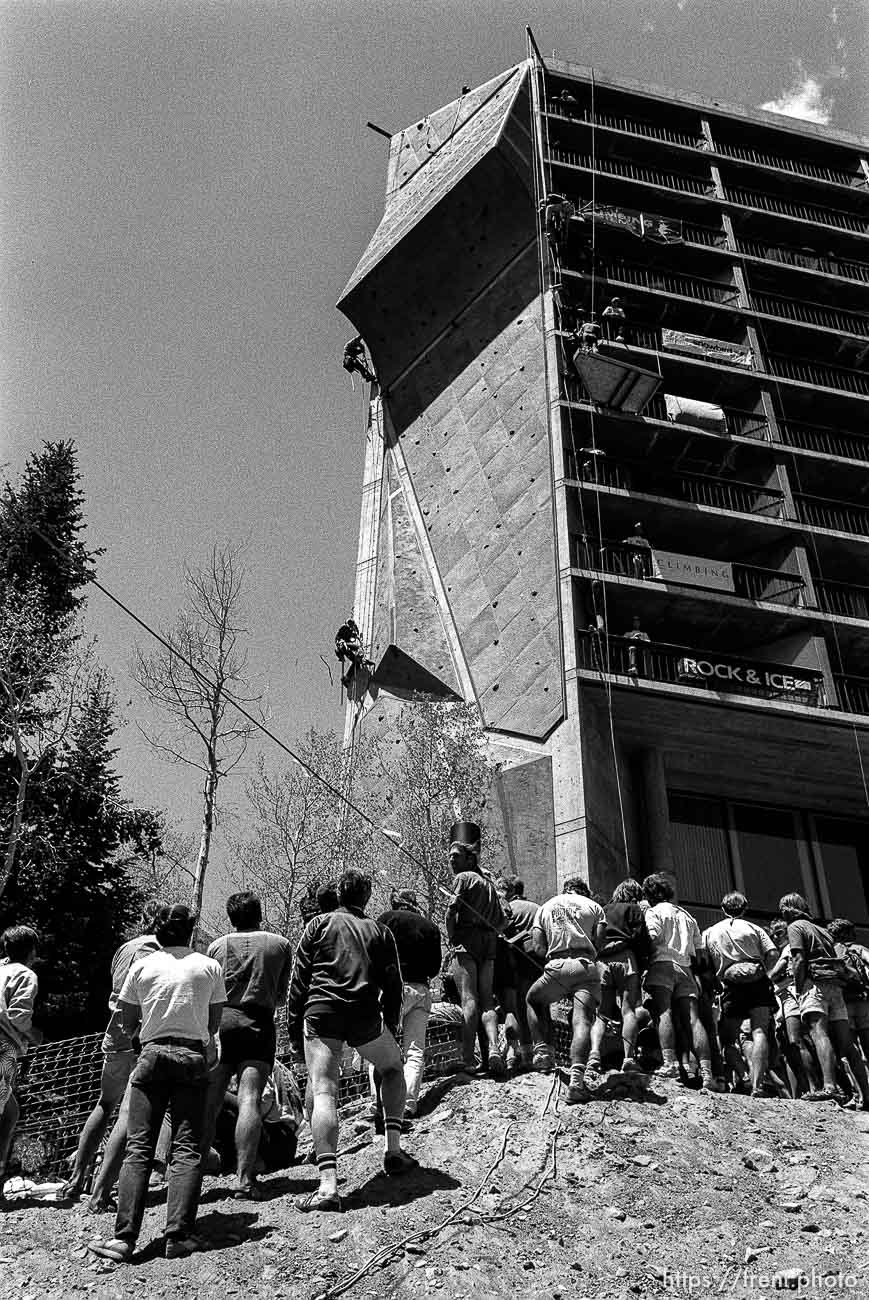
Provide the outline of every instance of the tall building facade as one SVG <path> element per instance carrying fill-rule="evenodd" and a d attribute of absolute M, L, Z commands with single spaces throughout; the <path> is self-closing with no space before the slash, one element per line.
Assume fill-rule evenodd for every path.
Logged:
<path fill-rule="evenodd" d="M 630 871 L 675 870 L 682 900 L 705 918 L 728 888 L 743 887 L 761 915 L 797 887 L 819 913 L 869 921 L 869 141 L 798 121 L 629 82 L 576 65 L 533 57 L 391 137 L 384 214 L 339 304 L 369 346 L 378 381 L 372 388 L 354 612 L 376 672 L 353 692 L 348 729 L 420 691 L 475 702 L 500 760 L 499 810 L 511 860 L 535 897 L 577 871 L 603 890 Z"/>

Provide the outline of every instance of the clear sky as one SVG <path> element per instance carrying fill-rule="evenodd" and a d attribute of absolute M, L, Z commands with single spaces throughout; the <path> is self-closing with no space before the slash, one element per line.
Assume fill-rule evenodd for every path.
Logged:
<path fill-rule="evenodd" d="M 90 544 L 106 547 L 99 577 L 151 621 L 166 620 L 177 604 L 183 561 L 204 556 L 214 538 L 248 539 L 251 664 L 268 688 L 274 728 L 291 741 L 312 724 L 341 726 L 339 695 L 318 655 L 332 661 L 333 631 L 351 609 L 366 404 L 340 367 L 342 345 L 352 331 L 333 306 L 382 212 L 386 142 L 365 128 L 367 118 L 393 132 L 525 57 L 524 23 L 531 22 L 541 50 L 638 79 L 750 106 L 775 104 L 847 131 L 869 133 L 869 9 L 865 0 L 555 0 L 519 4 L 512 0 L 359 0 L 64 3 L 6 1 L 0 8 L 0 221 L 0 463 L 14 476 L 42 439 L 75 438 L 87 495 Z M 194 779 L 147 756 L 133 722 L 138 714 L 127 672 L 134 629 L 95 592 L 88 615 L 116 681 L 123 718 L 120 764 L 128 795 L 195 823 L 199 803 Z"/>

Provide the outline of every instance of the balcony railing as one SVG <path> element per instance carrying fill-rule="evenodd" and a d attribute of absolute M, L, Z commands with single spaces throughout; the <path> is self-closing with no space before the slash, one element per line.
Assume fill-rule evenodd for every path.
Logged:
<path fill-rule="evenodd" d="M 863 715 L 869 715 L 869 678 L 841 675 L 833 675 L 842 711 Z"/>
<path fill-rule="evenodd" d="M 815 579 L 814 586 L 819 608 L 826 613 L 869 621 L 869 587 L 827 580 Z"/>
<path fill-rule="evenodd" d="M 555 99 L 548 102 L 548 111 L 552 114 L 589 124 L 693 148 L 706 148 L 705 139 L 700 132 L 693 133 L 675 130 L 658 123 L 632 117 L 597 111 L 593 115 L 589 107 L 567 104 L 560 100 Z"/>
<path fill-rule="evenodd" d="M 747 437 L 763 440 L 769 440 L 769 425 L 765 418 L 752 411 L 741 410 L 737 408 L 721 408 L 724 410 L 726 433 L 732 436 Z M 643 410 L 644 417 L 666 421 L 678 426 L 679 422 L 670 420 L 667 411 L 665 397 L 658 392 Z M 687 425 L 683 427 L 694 429 L 693 426 Z"/>
<path fill-rule="evenodd" d="M 654 581 L 658 580 L 655 570 L 654 552 L 652 548 L 634 546 L 627 543 L 606 540 L 602 542 L 595 537 L 572 534 L 570 540 L 571 564 L 575 567 L 617 576 Z M 748 600 L 770 602 L 794 606 L 803 605 L 804 580 L 797 574 L 734 562 L 732 566 L 735 590 L 734 594 Z M 690 584 L 703 590 L 702 583 Z"/>
<path fill-rule="evenodd" d="M 782 378 L 794 380 L 814 386 L 836 389 L 864 396 L 869 396 L 869 373 L 860 370 L 848 369 L 810 361 L 800 358 L 786 357 L 779 354 L 768 354 L 767 361 L 772 373 Z"/>
<path fill-rule="evenodd" d="M 704 301 L 722 304 L 739 302 L 739 289 L 734 285 L 703 279 L 614 259 L 598 261 L 598 272 L 607 279 L 619 281 L 657 291 L 676 294 Z"/>
<path fill-rule="evenodd" d="M 699 505 L 743 513 L 759 514 L 774 517 L 784 517 L 784 496 L 782 492 L 754 484 L 704 474 L 656 471 L 645 463 L 636 465 L 610 459 L 605 456 L 591 456 L 578 465 L 579 473 L 572 475 L 582 482 L 644 494 L 675 498 Z M 568 470 L 572 469 L 575 460 L 571 451 L 565 456 Z"/>
<path fill-rule="evenodd" d="M 760 664 L 713 651 L 652 641 L 646 642 L 590 631 L 576 634 L 577 668 L 602 674 L 628 676 L 639 686 L 645 681 L 656 681 L 718 693 L 722 692 L 821 707 L 825 704 L 823 674 L 802 668 L 768 662 Z M 869 681 L 867 681 L 865 701 L 869 712 Z"/>
<path fill-rule="evenodd" d="M 834 208 L 797 202 L 777 196 L 727 185 L 725 189 L 725 198 L 730 202 L 773 213 L 797 218 L 863 235 L 869 233 L 869 218 Z"/>
<path fill-rule="evenodd" d="M 781 421 L 778 426 L 782 442 L 786 445 L 852 460 L 869 462 L 869 437 L 863 437 L 857 434 L 789 421 Z"/>
<path fill-rule="evenodd" d="M 843 311 L 812 302 L 801 301 L 777 295 L 772 295 L 750 291 L 749 295 L 751 306 L 757 311 L 806 324 L 817 325 L 861 337 L 869 337 L 869 319 L 864 315 Z"/>
<path fill-rule="evenodd" d="M 803 269 L 814 270 L 864 283 L 869 283 L 869 263 L 840 258 L 835 256 L 817 253 L 809 249 L 793 248 L 764 241 L 750 240 L 736 236 L 736 246 L 739 251 L 746 255 L 781 264 L 788 265 Z"/>
<path fill-rule="evenodd" d="M 869 536 L 869 507 L 801 494 L 794 494 L 794 501 L 798 519 L 802 522 L 827 529 L 862 536 Z"/>
<path fill-rule="evenodd" d="M 551 145 L 549 162 L 565 164 L 629 179 L 673 190 L 701 195 L 714 195 L 715 189 L 711 178 L 700 178 L 687 174 L 660 170 L 641 165 L 629 160 L 609 158 L 599 158 Z"/>
<path fill-rule="evenodd" d="M 717 141 L 713 142 L 715 152 L 745 161 L 751 162 L 819 180 L 851 187 L 858 187 L 866 183 L 856 165 L 852 172 L 802 159 L 773 154 L 745 145 Z"/>

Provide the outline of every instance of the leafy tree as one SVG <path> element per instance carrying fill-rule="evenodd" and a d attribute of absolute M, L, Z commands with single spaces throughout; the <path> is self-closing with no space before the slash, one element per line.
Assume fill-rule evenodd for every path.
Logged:
<path fill-rule="evenodd" d="M 191 892 L 191 906 L 197 914 L 201 912 L 204 886 L 215 823 L 219 785 L 244 756 L 252 726 L 230 703 L 230 695 L 246 705 L 256 703 L 260 697 L 248 694 L 247 662 L 240 608 L 245 574 L 238 547 L 213 545 L 206 565 L 184 571 L 188 605 L 164 637 L 173 649 L 164 647 L 148 655 L 137 646 L 132 669 L 133 677 L 167 721 L 163 732 L 142 731 L 154 751 L 170 762 L 189 766 L 203 776 L 203 806 L 200 843 Z"/>

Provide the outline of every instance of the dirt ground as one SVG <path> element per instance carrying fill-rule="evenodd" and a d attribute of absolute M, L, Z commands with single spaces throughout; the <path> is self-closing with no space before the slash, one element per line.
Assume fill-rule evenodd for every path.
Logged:
<path fill-rule="evenodd" d="M 375 1300 L 385 1297 L 548 1297 L 552 1300 L 601 1300 L 676 1295 L 754 1300 L 790 1292 L 869 1298 L 869 1115 L 842 1111 L 835 1106 L 701 1094 L 655 1080 L 644 1101 L 614 1100 L 570 1108 L 564 1104 L 565 1088 L 551 1077 L 528 1075 L 509 1082 L 445 1079 L 429 1086 L 406 1146 L 422 1161 L 418 1175 L 389 1181 L 379 1171 L 382 1139 L 357 1134 L 359 1104 L 343 1111 L 340 1168 L 345 1214 L 302 1216 L 294 1202 L 316 1182 L 308 1163 L 263 1180 L 268 1199 L 256 1205 L 227 1200 L 228 1178 L 207 1178 L 198 1222 L 209 1249 L 185 1260 L 167 1262 L 160 1254 L 164 1194 L 154 1192 L 135 1261 L 122 1267 L 94 1262 L 85 1249 L 87 1241 L 111 1235 L 112 1219 L 45 1202 L 15 1200 L 0 1218 L 0 1295 L 27 1300 L 57 1300 L 83 1292 L 100 1300 L 158 1296 L 242 1296 L 312 1300 L 344 1294 Z M 383 1259 L 353 1282 L 351 1278 L 381 1251 Z"/>

